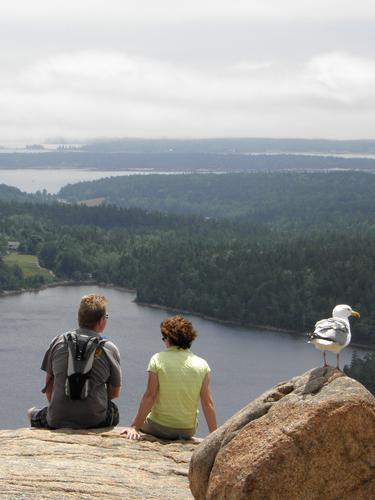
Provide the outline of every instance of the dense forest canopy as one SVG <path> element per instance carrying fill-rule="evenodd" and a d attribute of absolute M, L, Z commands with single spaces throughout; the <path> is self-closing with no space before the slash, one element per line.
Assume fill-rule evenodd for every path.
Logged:
<path fill-rule="evenodd" d="M 344 369 L 345 373 L 351 377 L 356 379 L 359 381 L 369 390 L 375 395 L 375 352 L 371 352 L 367 353 L 363 358 L 359 356 L 357 352 L 354 351 L 350 365 L 346 365 Z"/>
<path fill-rule="evenodd" d="M 375 216 L 375 175 L 371 173 L 355 172 L 299 173 L 287 172 L 283 173 L 272 172 L 268 173 L 205 174 L 126 176 L 108 178 L 66 186 L 60 191 L 59 196 L 71 202 L 103 197 L 105 202 L 122 207 L 138 207 L 148 210 L 155 210 L 172 214 L 198 214 L 205 217 L 236 218 L 291 228 L 310 228 L 330 224 L 334 227 L 345 227 L 349 224 L 372 224 Z"/>
<path fill-rule="evenodd" d="M 0 184 L 0 200 L 12 202 L 13 201 L 19 202 L 44 203 L 56 202 L 56 196 L 50 194 L 45 190 L 34 193 L 26 193 L 15 187 L 6 185 L 4 184 Z"/>

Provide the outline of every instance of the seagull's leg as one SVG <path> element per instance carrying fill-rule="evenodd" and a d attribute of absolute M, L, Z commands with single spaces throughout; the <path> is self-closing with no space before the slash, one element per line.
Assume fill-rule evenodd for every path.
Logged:
<path fill-rule="evenodd" d="M 339 353 L 337 353 L 337 369 L 339 369 L 340 371 L 339 364 Z"/>
<path fill-rule="evenodd" d="M 324 364 L 324 368 L 325 367 L 329 366 L 327 365 L 326 356 L 326 351 L 323 351 Z"/>

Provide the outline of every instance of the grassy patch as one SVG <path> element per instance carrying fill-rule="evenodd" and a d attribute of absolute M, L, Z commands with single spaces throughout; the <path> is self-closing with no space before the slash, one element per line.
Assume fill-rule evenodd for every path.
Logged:
<path fill-rule="evenodd" d="M 2 259 L 5 263 L 10 265 L 15 264 L 19 266 L 22 270 L 25 277 L 38 276 L 42 276 L 47 279 L 51 280 L 52 276 L 46 269 L 40 268 L 37 257 L 33 255 L 12 253 L 12 254 L 6 256 Z"/>
<path fill-rule="evenodd" d="M 101 205 L 105 202 L 105 198 L 103 197 L 99 197 L 101 198 L 94 198 L 85 200 L 81 200 L 79 203 L 88 207 L 100 206 Z"/>

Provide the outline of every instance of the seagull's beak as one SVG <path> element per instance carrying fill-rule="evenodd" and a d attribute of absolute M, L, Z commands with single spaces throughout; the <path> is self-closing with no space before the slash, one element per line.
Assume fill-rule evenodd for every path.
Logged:
<path fill-rule="evenodd" d="M 353 316 L 357 318 L 360 318 L 360 313 L 353 310 L 351 314 L 351 316 Z"/>

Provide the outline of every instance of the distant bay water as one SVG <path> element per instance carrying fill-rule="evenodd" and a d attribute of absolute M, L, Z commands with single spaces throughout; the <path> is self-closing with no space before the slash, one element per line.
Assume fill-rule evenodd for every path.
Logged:
<path fill-rule="evenodd" d="M 34 193 L 39 190 L 40 192 L 44 189 L 51 194 L 55 194 L 64 186 L 68 184 L 74 184 L 79 182 L 96 180 L 101 178 L 117 176 L 158 174 L 180 174 L 184 172 L 156 172 L 152 170 L 123 170 L 119 171 L 72 169 L 0 169 L 0 184 L 4 184 L 15 187 L 27 193 Z"/>
<path fill-rule="evenodd" d="M 161 168 L 155 167 L 151 163 L 151 168 L 140 168 L 116 170 L 106 170 L 83 168 L 55 168 L 51 166 L 51 168 L 42 167 L 38 168 L 0 168 L 0 184 L 6 184 L 17 188 L 28 193 L 35 193 L 36 191 L 45 189 L 49 194 L 56 194 L 63 186 L 80 182 L 96 180 L 101 178 L 117 176 L 140 175 L 158 174 L 163 175 L 172 175 L 188 173 L 190 169 L 175 169 L 171 168 L 165 171 Z M 267 156 L 299 156 L 303 157 L 307 156 L 321 158 L 325 157 L 358 160 L 375 160 L 375 155 L 363 153 L 359 154 L 347 153 L 287 152 L 264 152 L 262 153 L 244 153 L 240 156 L 246 157 Z M 192 169 L 197 173 L 225 173 L 226 169 L 218 170 L 210 168 Z M 342 169 L 346 170 L 351 167 L 345 164 Z M 320 169 L 314 169 L 313 172 L 320 172 Z M 335 169 L 331 164 L 329 169 Z M 223 155 L 223 157 L 230 157 L 230 155 Z M 336 169 L 341 170 L 338 166 Z"/>
<path fill-rule="evenodd" d="M 121 397 L 117 400 L 121 415 L 120 425 L 129 425 L 144 391 L 147 378 L 147 364 L 152 354 L 164 348 L 159 329 L 160 322 L 171 313 L 164 310 L 138 305 L 134 302 L 134 294 L 110 288 L 91 286 L 59 287 L 0 298 L 0 377 L 2 381 L 0 388 L 0 428 L 15 428 L 29 425 L 24 413 L 28 407 L 45 405 L 46 401 L 40 391 L 44 384 L 44 374 L 40 369 L 41 361 L 51 339 L 56 335 L 76 327 L 77 309 L 81 295 L 89 293 L 105 294 L 109 301 L 109 320 L 105 334 L 115 342 L 120 349 L 124 374 L 124 385 Z M 212 370 L 212 386 L 217 409 L 218 420 L 221 424 L 240 409 L 259 395 L 276 384 L 322 364 L 322 354 L 306 341 L 306 337 L 278 332 L 237 327 L 208 320 L 192 315 L 188 315 L 198 332 L 198 337 L 192 347 L 193 352 L 207 359 Z M 342 366 L 350 361 L 354 349 L 350 346 L 341 353 Z M 199 435 L 204 435 L 208 432 L 202 414 L 200 420 Z M 329 362 L 335 364 L 335 355 L 328 355 Z M 355 324 L 353 335 L 355 339 Z"/>

